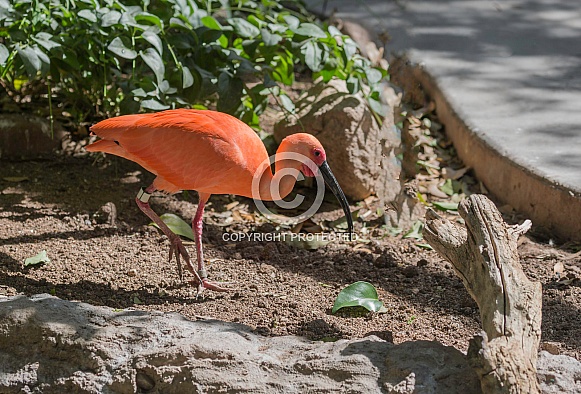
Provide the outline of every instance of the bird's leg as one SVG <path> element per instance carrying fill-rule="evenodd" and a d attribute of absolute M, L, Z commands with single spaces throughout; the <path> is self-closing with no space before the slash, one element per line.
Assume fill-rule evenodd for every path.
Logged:
<path fill-rule="evenodd" d="M 201 282 L 198 287 L 198 293 L 201 293 L 205 289 L 209 289 L 215 291 L 228 291 L 228 289 L 220 286 L 218 283 L 209 281 L 207 278 L 207 272 L 205 268 L 202 243 L 203 215 L 205 205 L 211 194 L 199 193 L 199 202 L 197 210 L 192 222 L 192 227 L 195 237 L 195 242 L 197 255 L 198 269 L 198 274 L 201 279 Z"/>
<path fill-rule="evenodd" d="M 145 189 L 141 189 L 136 198 L 136 202 L 141 211 L 157 224 L 170 241 L 170 253 L 169 258 L 170 262 L 175 252 L 175 254 L 180 278 L 183 282 L 183 275 L 180 256 L 184 259 L 186 266 L 195 276 L 197 284 L 201 284 L 202 280 L 192 264 L 188 253 L 186 249 L 183 245 L 179 237 L 169 229 L 169 228 L 151 208 L 148 202 L 151 194 L 156 190 L 154 186 L 151 185 Z"/>

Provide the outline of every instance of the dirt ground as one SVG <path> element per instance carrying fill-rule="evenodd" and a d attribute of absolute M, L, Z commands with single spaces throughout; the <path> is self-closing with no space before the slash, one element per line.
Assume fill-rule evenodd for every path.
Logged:
<path fill-rule="evenodd" d="M 87 157 L 55 156 L 44 161 L 0 162 L 0 295 L 49 293 L 62 298 L 121 309 L 130 308 L 178 312 L 192 319 L 219 319 L 247 324 L 263 335 L 302 335 L 319 341 L 361 337 L 372 334 L 395 343 L 422 339 L 435 340 L 466 352 L 469 339 L 480 329 L 478 309 L 449 265 L 433 251 L 418 246 L 418 240 L 388 235 L 377 215 L 373 200 L 352 206 L 372 213 L 357 220 L 356 228 L 361 235 L 364 226 L 367 230 L 358 242 L 334 242 L 314 250 L 305 250 L 281 242 L 230 242 L 223 235 L 245 232 L 271 233 L 276 229 L 253 211 L 252 200 L 230 196 L 213 196 L 205 214 L 204 243 L 210 279 L 234 282 L 232 291 L 225 293 L 206 292 L 198 299 L 194 288 L 178 279 L 175 261 L 167 263 L 169 242 L 136 207 L 134 198 L 140 186 L 147 186 L 154 178 L 134 164 L 118 158 L 96 161 Z M 558 282 L 554 272 L 555 263 L 562 262 L 567 272 L 581 266 L 581 258 L 574 247 L 556 247 L 524 237 L 519 249 L 525 271 L 530 278 L 543 283 L 543 347 L 581 359 L 581 286 L 578 280 Z M 343 286 L 359 280 L 369 281 L 376 286 L 388 313 L 362 313 L 352 310 L 331 314 L 334 299 Z M 151 205 L 159 214 L 170 212 L 190 221 L 196 209 L 196 194 L 191 192 L 172 196 L 155 194 Z M 314 221 L 339 218 L 342 214 L 338 205 L 324 204 Z M 51 261 L 46 264 L 24 267 L 24 259 L 46 250 Z M 106 223 L 109 202 L 116 207 L 115 223 Z M 195 256 L 194 247 L 189 245 L 190 254 Z"/>

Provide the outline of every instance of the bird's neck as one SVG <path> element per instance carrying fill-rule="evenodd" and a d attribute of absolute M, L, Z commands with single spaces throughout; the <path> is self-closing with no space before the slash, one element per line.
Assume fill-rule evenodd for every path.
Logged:
<path fill-rule="evenodd" d="M 275 160 L 275 172 L 273 175 L 270 167 L 264 169 L 259 183 L 260 199 L 266 201 L 274 201 L 282 199 L 288 195 L 292 190 L 299 174 L 302 163 L 295 160 Z M 277 157 L 280 152 L 280 148 L 277 152 Z"/>

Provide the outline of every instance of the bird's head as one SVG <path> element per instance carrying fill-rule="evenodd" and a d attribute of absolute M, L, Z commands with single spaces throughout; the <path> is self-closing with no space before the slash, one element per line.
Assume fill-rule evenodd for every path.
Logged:
<path fill-rule="evenodd" d="M 297 159 L 293 166 L 294 168 L 298 167 L 303 174 L 308 177 L 315 177 L 318 172 L 320 167 L 326 160 L 326 154 L 322 145 L 317 138 L 310 134 L 302 133 L 298 133 L 286 137 L 281 143 L 281 149 L 286 152 L 298 154 Z"/>
<path fill-rule="evenodd" d="M 295 153 L 299 155 L 300 160 L 287 159 L 295 162 L 291 164 L 287 162 L 283 167 L 293 167 L 299 169 L 306 177 L 315 177 L 320 172 L 325 182 L 329 188 L 337 198 L 345 214 L 348 223 L 349 233 L 353 233 L 353 224 L 350 209 L 345 195 L 332 172 L 327 162 L 327 156 L 325 150 L 319 140 L 311 134 L 303 133 L 297 133 L 286 137 L 281 142 L 278 152 L 285 152 Z M 279 166 L 278 159 L 275 166 Z"/>

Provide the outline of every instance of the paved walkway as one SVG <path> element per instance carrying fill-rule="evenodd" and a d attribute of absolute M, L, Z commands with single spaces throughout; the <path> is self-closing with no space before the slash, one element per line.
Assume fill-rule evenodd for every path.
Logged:
<path fill-rule="evenodd" d="M 559 0 L 457 1 L 431 0 L 328 0 L 327 13 L 337 10 L 336 16 L 359 23 L 376 33 L 387 32 L 391 38 L 386 49 L 391 55 L 405 53 L 412 62 L 419 64 L 431 75 L 453 110 L 466 126 L 466 132 L 481 140 L 483 145 L 508 159 L 518 168 L 555 189 L 567 192 L 574 200 L 558 199 L 550 204 L 571 204 L 577 201 L 581 203 L 581 1 Z M 309 8 L 321 13 L 323 0 L 308 0 Z M 507 187 L 495 192 L 510 202 Z M 521 190 L 521 184 L 513 189 L 513 193 Z M 561 226 L 558 222 L 548 227 Z"/>

